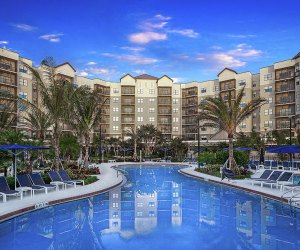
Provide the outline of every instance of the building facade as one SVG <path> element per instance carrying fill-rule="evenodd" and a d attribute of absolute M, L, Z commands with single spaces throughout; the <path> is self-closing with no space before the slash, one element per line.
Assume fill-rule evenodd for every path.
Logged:
<path fill-rule="evenodd" d="M 261 68 L 257 75 L 250 72 L 243 72 L 239 73 L 226 67 L 217 75 L 217 79 L 200 82 L 192 82 L 177 84 L 168 76 L 155 77 L 146 74 L 135 76 L 128 74 L 122 77 L 119 82 L 112 82 L 99 79 L 91 79 L 76 75 L 76 70 L 71 64 L 66 62 L 55 67 L 56 77 L 63 77 L 72 83 L 75 87 L 85 85 L 98 90 L 103 100 L 102 117 L 98 128 L 95 128 L 95 132 L 101 132 L 104 137 L 126 138 L 125 130 L 145 124 L 153 124 L 163 133 L 166 138 L 182 137 L 185 141 L 195 141 L 197 137 L 197 114 L 200 107 L 207 97 L 220 97 L 226 101 L 230 94 L 234 99 L 240 89 L 245 88 L 245 93 L 242 100 L 241 107 L 254 98 L 261 96 L 269 101 L 251 116 L 239 125 L 238 132 L 248 133 L 253 130 L 263 133 L 273 130 L 289 130 L 291 125 L 293 134 L 299 127 L 300 105 L 300 53 L 291 59 L 274 63 L 273 65 Z M 0 49 L 0 92 L 7 92 L 25 99 L 37 105 L 41 105 L 37 87 L 26 65 L 32 66 L 32 60 L 23 58 L 17 53 L 4 49 Z M 223 138 L 216 129 L 207 127 L 200 123 L 200 139 L 205 143 Z M 24 120 L 26 108 L 16 103 L 13 114 L 18 117 L 16 125 L 18 129 L 25 129 Z M 6 98 L 0 98 L 0 112 L 5 112 L 7 103 Z M 44 76 L 45 69 L 38 66 L 37 70 Z"/>

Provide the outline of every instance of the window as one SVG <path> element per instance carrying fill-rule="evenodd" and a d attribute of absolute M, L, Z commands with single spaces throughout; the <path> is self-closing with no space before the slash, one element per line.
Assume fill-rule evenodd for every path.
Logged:
<path fill-rule="evenodd" d="M 155 102 L 155 99 L 154 98 L 150 98 L 149 101 L 151 103 Z"/>
<path fill-rule="evenodd" d="M 257 94 L 256 92 L 253 92 L 253 97 L 255 98 Z"/>
<path fill-rule="evenodd" d="M 139 94 L 143 94 L 143 89 L 137 89 L 137 93 Z"/>
<path fill-rule="evenodd" d="M 143 103 L 143 99 L 141 98 L 139 98 L 137 99 L 138 103 Z"/>
<path fill-rule="evenodd" d="M 268 87 L 264 87 L 264 92 L 268 93 L 266 92 L 272 92 L 272 86 L 266 86 Z"/>
<path fill-rule="evenodd" d="M 214 89 L 215 92 L 218 92 L 219 90 L 219 86 L 215 86 Z"/>
<path fill-rule="evenodd" d="M 257 85 L 256 83 L 252 83 L 254 84 L 251 86 L 255 88 Z"/>
<path fill-rule="evenodd" d="M 113 126 L 113 131 L 118 131 L 119 130 L 118 126 Z"/>
<path fill-rule="evenodd" d="M 119 108 L 117 107 L 113 107 L 113 112 L 118 112 L 119 110 Z"/>
<path fill-rule="evenodd" d="M 179 197 L 179 193 L 177 192 L 173 192 L 173 196 L 174 198 L 178 198 Z"/>
<path fill-rule="evenodd" d="M 179 118 L 177 117 L 173 117 L 173 122 L 179 122 Z"/>
<path fill-rule="evenodd" d="M 26 79 L 19 79 L 19 84 L 24 86 L 28 86 L 28 80 Z"/>
<path fill-rule="evenodd" d="M 119 89 L 117 88 L 113 88 L 113 93 L 119 93 Z"/>
<path fill-rule="evenodd" d="M 113 217 L 114 218 L 118 218 L 118 212 L 113 212 L 112 218 Z"/>
<path fill-rule="evenodd" d="M 201 127 L 201 131 L 206 131 L 207 130 L 206 127 Z"/>
<path fill-rule="evenodd" d="M 118 97 L 114 97 L 113 99 L 113 103 L 118 103 L 119 102 L 119 98 Z"/>
<path fill-rule="evenodd" d="M 118 198 L 119 196 L 119 195 L 114 193 L 113 196 L 113 198 Z"/>
<path fill-rule="evenodd" d="M 179 90 L 174 90 L 173 93 L 175 95 L 179 95 Z"/>
<path fill-rule="evenodd" d="M 177 108 L 173 108 L 173 113 L 178 113 L 179 109 Z"/>
<path fill-rule="evenodd" d="M 143 117 L 137 117 L 137 121 L 139 122 L 143 122 Z"/>
<path fill-rule="evenodd" d="M 116 121 L 114 122 L 119 121 L 119 117 L 115 116 L 117 117 L 113 117 L 113 121 Z"/>
<path fill-rule="evenodd" d="M 148 205 L 150 207 L 154 207 L 155 206 L 155 202 L 149 202 Z"/>
<path fill-rule="evenodd" d="M 246 81 L 244 80 L 240 80 L 239 82 L 239 86 L 245 86 L 246 85 Z"/>
<path fill-rule="evenodd" d="M 27 99 L 27 93 L 25 92 L 19 92 L 19 97 L 23 99 Z"/>
<path fill-rule="evenodd" d="M 137 202 L 137 207 L 143 207 L 143 203 L 141 202 Z"/>
<path fill-rule="evenodd" d="M 201 88 L 201 93 L 206 93 L 206 88 Z"/>
<path fill-rule="evenodd" d="M 273 112 L 273 110 L 271 109 L 266 109 L 264 112 L 265 115 L 271 115 Z"/>
<path fill-rule="evenodd" d="M 155 112 L 155 108 L 149 108 L 149 113 L 154 113 Z"/>
<path fill-rule="evenodd" d="M 272 97 L 268 98 L 267 97 L 268 103 L 272 103 Z"/>
<path fill-rule="evenodd" d="M 201 136 L 201 140 L 206 141 L 207 140 L 207 136 Z"/>
<path fill-rule="evenodd" d="M 175 98 L 174 100 L 173 98 L 173 104 L 178 104 L 179 103 L 179 99 Z"/>
<path fill-rule="evenodd" d="M 272 121 L 265 121 L 264 124 L 265 129 L 267 127 L 271 128 L 272 126 Z"/>
<path fill-rule="evenodd" d="M 246 103 L 245 102 L 241 102 L 240 104 L 240 108 L 244 108 L 246 105 Z"/>
<path fill-rule="evenodd" d="M 23 66 L 25 65 L 20 65 L 19 68 L 19 72 L 23 73 L 27 73 L 28 71 L 27 67 Z"/>
<path fill-rule="evenodd" d="M 246 128 L 246 123 L 241 123 L 239 126 L 240 129 Z"/>
<path fill-rule="evenodd" d="M 118 203 L 113 203 L 112 206 L 113 204 L 113 208 L 118 208 Z"/>
<path fill-rule="evenodd" d="M 264 76 L 264 81 L 272 80 L 272 74 L 270 73 L 265 75 Z"/>
<path fill-rule="evenodd" d="M 297 104 L 296 106 L 296 110 L 299 111 L 300 111 L 300 104 Z"/>
<path fill-rule="evenodd" d="M 149 89 L 149 94 L 155 94 L 155 90 L 153 89 Z"/>
<path fill-rule="evenodd" d="M 143 113 L 143 108 L 137 108 L 137 112 L 141 113 L 142 111 Z"/>
<path fill-rule="evenodd" d="M 142 217 L 143 216 L 143 212 L 137 212 L 137 217 Z"/>
<path fill-rule="evenodd" d="M 149 122 L 154 122 L 155 120 L 155 118 L 153 117 L 149 117 Z"/>
<path fill-rule="evenodd" d="M 178 132 L 179 130 L 179 128 L 177 127 L 173 127 L 173 132 Z"/>

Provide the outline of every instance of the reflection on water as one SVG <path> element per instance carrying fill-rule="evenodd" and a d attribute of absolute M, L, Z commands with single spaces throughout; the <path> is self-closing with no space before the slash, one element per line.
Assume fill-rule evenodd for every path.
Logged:
<path fill-rule="evenodd" d="M 185 177 L 177 173 L 178 167 L 143 167 L 126 167 L 128 182 L 123 187 L 91 198 L 50 207 L 17 217 L 0 225 L 0 249 L 144 249 L 242 249 L 300 249 L 300 212 L 280 203 L 249 194 L 236 190 L 206 182 L 202 182 Z"/>

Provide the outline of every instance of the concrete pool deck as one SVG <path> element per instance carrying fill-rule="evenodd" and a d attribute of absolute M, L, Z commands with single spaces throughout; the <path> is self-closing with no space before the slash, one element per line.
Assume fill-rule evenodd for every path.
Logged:
<path fill-rule="evenodd" d="M 84 186 L 78 185 L 77 188 L 69 187 L 65 190 L 51 191 L 47 194 L 43 191 L 36 192 L 36 194 L 32 197 L 29 195 L 24 196 L 22 200 L 18 197 L 12 198 L 8 198 L 8 202 L 0 202 L 0 221 L 5 220 L 20 214 L 37 209 L 36 206 L 39 206 L 39 208 L 50 205 L 53 205 L 69 201 L 81 199 L 101 193 L 109 190 L 122 184 L 123 180 L 123 175 L 118 174 L 117 171 L 111 168 L 111 164 L 100 164 L 102 165 L 97 165 L 100 169 L 100 175 L 96 175 L 99 181 Z"/>
<path fill-rule="evenodd" d="M 243 180 L 230 180 L 226 179 L 222 180 L 221 179 L 220 177 L 213 176 L 195 171 L 195 167 L 194 166 L 190 167 L 179 170 L 180 173 L 187 176 L 207 181 L 213 182 L 219 184 L 224 185 L 242 190 L 248 192 L 264 196 L 268 198 L 274 199 L 279 201 L 282 202 L 287 203 L 290 201 L 286 198 L 290 198 L 291 197 L 282 198 L 282 195 L 287 192 L 287 190 L 283 191 L 279 189 L 267 187 L 266 186 L 262 187 L 259 185 L 252 185 L 250 180 L 245 179 Z M 256 172 L 252 177 L 259 177 L 265 169 L 261 169 Z"/>

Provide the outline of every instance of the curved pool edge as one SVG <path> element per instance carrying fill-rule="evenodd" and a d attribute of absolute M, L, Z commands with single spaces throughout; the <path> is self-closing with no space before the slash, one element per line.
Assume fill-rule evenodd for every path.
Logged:
<path fill-rule="evenodd" d="M 1 204 L 0 211 L 0 223 L 13 218 L 22 214 L 34 211 L 45 208 L 49 206 L 57 205 L 63 203 L 84 199 L 93 196 L 109 191 L 119 186 L 124 184 L 124 177 L 121 173 L 117 177 L 116 170 L 115 170 L 107 166 L 100 166 L 101 175 L 97 175 L 98 181 L 85 186 L 81 186 L 76 188 L 70 188 L 66 190 L 62 191 L 48 193 L 47 195 L 43 194 L 37 195 L 33 197 L 24 198 L 23 200 L 18 199 Z M 36 208 L 36 203 L 43 203 L 44 201 L 48 205 Z M 1 210 L 6 209 L 6 211 L 1 211 Z M 125 180 L 126 183 L 126 177 Z"/>
<path fill-rule="evenodd" d="M 253 187 L 257 189 L 249 188 L 254 186 L 249 185 L 249 187 L 242 186 L 238 183 L 235 182 L 223 181 L 218 177 L 208 175 L 197 172 L 196 173 L 192 173 L 190 172 L 195 170 L 190 168 L 192 167 L 188 168 L 178 170 L 179 173 L 186 176 L 204 181 L 212 182 L 213 183 L 226 186 L 237 189 L 254 194 L 263 196 L 267 198 L 275 200 L 283 203 L 288 204 L 289 202 L 287 199 L 283 198 L 277 194 L 272 194 L 264 192 L 262 190 L 258 190 L 255 186 Z"/>

